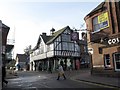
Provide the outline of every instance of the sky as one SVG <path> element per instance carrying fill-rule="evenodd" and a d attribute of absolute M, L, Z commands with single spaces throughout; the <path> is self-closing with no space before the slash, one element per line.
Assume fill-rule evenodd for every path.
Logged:
<path fill-rule="evenodd" d="M 18 54 L 16 53 L 23 54 L 24 52 L 24 50 L 27 46 L 32 45 L 32 48 L 36 45 L 39 35 L 43 33 L 41 32 L 46 32 L 48 36 L 50 33 L 50 29 L 55 28 L 56 31 L 64 27 L 69 26 L 71 27 L 69 28 L 84 29 L 86 28 L 84 23 L 85 23 L 84 18 L 85 16 L 99 4 L 103 1 L 99 0 L 47 0 L 24 0 L 25 1 L 21 0 L 0 0 L 0 20 L 2 20 L 2 24 L 3 23 L 10 27 L 10 30 L 8 35 L 8 39 L 15 39 L 15 41 L 14 46 L 15 44 L 14 50 L 14 54 Z M 84 25 L 82 28 L 83 23 Z"/>

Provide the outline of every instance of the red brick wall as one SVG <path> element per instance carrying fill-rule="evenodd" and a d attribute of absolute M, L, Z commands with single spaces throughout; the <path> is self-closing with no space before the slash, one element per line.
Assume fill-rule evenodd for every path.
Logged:
<path fill-rule="evenodd" d="M 111 2 L 111 4 L 112 9 L 111 11 L 110 4 L 109 2 L 106 2 L 104 5 L 105 8 L 106 6 L 106 10 L 102 11 L 100 9 L 97 13 L 93 13 L 95 14 L 90 16 L 91 15 L 89 15 L 85 17 L 86 27 L 87 25 L 87 30 L 89 30 L 88 35 L 88 39 L 87 37 L 88 43 L 88 47 L 93 48 L 92 60 L 93 66 L 98 65 L 103 65 L 104 67 L 104 54 L 110 54 L 110 58 L 111 68 L 114 68 L 114 66 L 112 54 L 119 51 L 118 50 L 119 44 L 118 46 L 114 46 L 114 45 L 111 47 L 109 47 L 109 45 L 100 44 L 100 42 L 98 43 L 92 43 L 91 41 L 91 37 L 96 34 L 93 34 L 91 36 L 90 32 L 94 32 L 93 31 L 92 19 L 96 16 L 100 15 L 102 13 L 107 11 L 109 16 L 109 22 L 110 26 L 109 27 L 105 29 L 100 31 L 100 32 L 107 33 L 108 35 L 108 39 L 112 37 L 112 38 L 116 37 L 120 37 L 120 32 L 117 31 L 119 31 L 118 29 L 120 26 L 118 24 L 119 19 L 118 21 L 117 18 L 118 20 L 117 15 L 120 15 L 120 12 L 117 12 L 117 13 L 116 15 L 116 10 L 118 11 L 117 8 L 115 6 L 115 2 Z M 102 54 L 100 54 L 98 49 L 99 47 L 103 47 L 104 46 L 108 47 L 106 48 L 101 49 L 103 50 Z M 115 31 L 114 35 L 113 33 L 113 28 Z M 114 25 L 114 29 L 113 27 Z M 98 31 L 97 33 L 99 33 Z"/>

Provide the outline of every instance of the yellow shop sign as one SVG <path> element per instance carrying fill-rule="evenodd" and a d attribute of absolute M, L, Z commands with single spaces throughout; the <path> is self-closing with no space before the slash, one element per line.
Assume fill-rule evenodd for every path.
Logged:
<path fill-rule="evenodd" d="M 98 17 L 98 23 L 100 26 L 100 30 L 104 29 L 105 28 L 109 27 L 109 23 L 108 12 L 107 12 L 100 14 Z"/>

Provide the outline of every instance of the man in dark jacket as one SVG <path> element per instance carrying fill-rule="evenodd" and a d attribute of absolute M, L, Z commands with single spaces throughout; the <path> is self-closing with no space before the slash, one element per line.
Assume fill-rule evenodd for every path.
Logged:
<path fill-rule="evenodd" d="M 6 74 L 6 70 L 5 65 L 2 65 L 2 87 L 4 82 L 5 83 L 7 84 L 9 82 L 5 80 Z"/>

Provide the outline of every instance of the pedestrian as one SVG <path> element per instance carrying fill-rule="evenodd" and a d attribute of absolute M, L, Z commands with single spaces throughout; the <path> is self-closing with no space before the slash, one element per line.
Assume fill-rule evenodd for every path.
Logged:
<path fill-rule="evenodd" d="M 59 66 L 58 69 L 58 76 L 57 80 L 59 80 L 60 76 L 63 76 L 65 81 L 65 79 L 66 79 L 63 68 L 61 64 L 57 65 Z"/>
<path fill-rule="evenodd" d="M 49 68 L 49 72 L 52 73 L 52 68 L 50 64 Z"/>
<path fill-rule="evenodd" d="M 5 80 L 6 76 L 6 69 L 4 63 L 2 66 L 2 87 L 4 82 L 7 86 L 8 83 L 8 82 L 9 81 Z"/>

